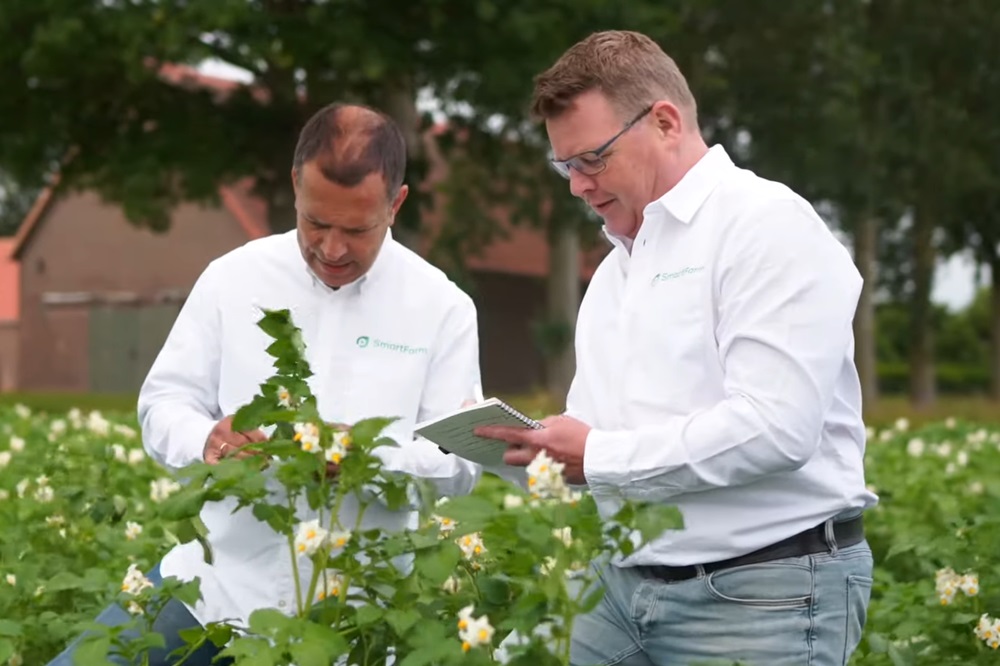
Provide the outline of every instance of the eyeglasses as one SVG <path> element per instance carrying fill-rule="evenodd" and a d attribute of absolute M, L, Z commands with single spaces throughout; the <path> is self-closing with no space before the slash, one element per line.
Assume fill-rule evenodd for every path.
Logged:
<path fill-rule="evenodd" d="M 563 160 L 550 159 L 550 163 L 557 172 L 565 178 L 569 179 L 571 168 L 585 175 L 592 176 L 601 173 L 607 165 L 604 154 L 613 144 L 619 138 L 653 109 L 651 104 L 631 120 L 615 135 L 601 146 L 593 150 L 583 152 Z"/>

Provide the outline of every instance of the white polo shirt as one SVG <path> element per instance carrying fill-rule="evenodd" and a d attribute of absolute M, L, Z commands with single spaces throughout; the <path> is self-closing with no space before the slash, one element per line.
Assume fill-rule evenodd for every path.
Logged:
<path fill-rule="evenodd" d="M 629 250 L 620 239 L 596 271 L 581 306 L 576 337 L 577 372 L 567 400 L 567 413 L 593 426 L 585 448 L 584 473 L 603 516 L 610 517 L 625 498 L 676 504 L 684 515 L 686 529 L 669 532 L 620 563 L 626 564 L 690 565 L 734 557 L 768 545 L 812 527 L 845 510 L 871 507 L 878 499 L 865 488 L 863 465 L 865 441 L 859 380 L 853 360 L 852 320 L 863 283 L 848 253 L 806 201 L 786 187 L 736 167 L 721 146 L 716 146 L 668 193 L 645 208 L 643 223 Z"/>
<path fill-rule="evenodd" d="M 172 470 L 202 459 L 203 446 L 214 424 L 252 399 L 262 382 L 274 374 L 273 359 L 264 352 L 271 341 L 257 326 L 262 308 L 291 310 L 294 323 L 301 328 L 313 377 L 309 380 L 324 421 L 351 424 L 369 417 L 400 417 L 384 432 L 401 446 L 375 449 L 387 469 L 433 480 L 441 494 L 470 493 L 480 475 L 478 466 L 440 452 L 431 442 L 413 437 L 414 423 L 458 408 L 480 382 L 476 308 L 470 298 L 435 268 L 388 236 L 371 270 L 353 283 L 334 291 L 315 278 L 302 258 L 294 231 L 250 242 L 212 262 L 196 282 L 140 392 L 138 410 L 146 452 Z M 235 499 L 206 505 L 202 513 L 214 551 L 215 565 L 204 564 L 201 546 L 194 542 L 173 548 L 162 561 L 161 574 L 187 580 L 200 576 L 203 600 L 190 610 L 201 623 L 233 619 L 245 626 L 252 611 L 266 606 L 291 613 L 297 608 L 287 540 L 244 509 L 234 513 Z M 398 529 L 415 526 L 416 513 L 390 510 L 377 502 L 367 507 L 362 528 Z M 354 524 L 359 504 L 346 497 L 341 510 L 341 523 L 349 530 Z M 299 558 L 300 574 L 307 581 L 312 570 L 307 558 Z M 297 510 L 301 521 L 315 517 L 303 500 Z M 271 478 L 268 487 L 281 492 L 281 485 Z"/>

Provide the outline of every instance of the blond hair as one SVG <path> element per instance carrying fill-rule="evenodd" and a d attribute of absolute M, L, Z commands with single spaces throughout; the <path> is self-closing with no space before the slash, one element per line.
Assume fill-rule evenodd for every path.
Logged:
<path fill-rule="evenodd" d="M 674 61 L 649 37 L 638 32 L 613 30 L 594 33 L 571 47 L 549 68 L 535 77 L 531 113 L 537 118 L 544 120 L 555 118 L 570 108 L 577 96 L 595 89 L 603 94 L 623 118 L 634 114 L 658 100 L 667 99 L 679 108 L 687 122 L 697 125 L 697 109 L 694 97 L 685 78 Z"/>

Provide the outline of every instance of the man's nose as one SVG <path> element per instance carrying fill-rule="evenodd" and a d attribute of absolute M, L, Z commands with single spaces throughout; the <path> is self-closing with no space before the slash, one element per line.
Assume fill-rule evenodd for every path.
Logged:
<path fill-rule="evenodd" d="M 324 234 L 320 247 L 323 258 L 328 261 L 334 262 L 344 257 L 347 253 L 347 246 L 343 234 L 339 231 L 335 229 L 328 229 Z"/>
<path fill-rule="evenodd" d="M 595 181 L 593 177 L 581 173 L 573 168 L 569 169 L 570 190 L 573 195 L 582 199 L 586 193 L 595 189 Z"/>

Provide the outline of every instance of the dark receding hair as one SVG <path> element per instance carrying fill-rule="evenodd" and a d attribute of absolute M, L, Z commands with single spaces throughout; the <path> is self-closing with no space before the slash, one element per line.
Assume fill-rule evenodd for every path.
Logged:
<path fill-rule="evenodd" d="M 301 130 L 294 154 L 293 165 L 297 179 L 304 164 L 314 161 L 327 179 L 344 187 L 355 187 L 371 173 L 380 173 L 384 179 L 388 198 L 393 200 L 403 183 L 406 159 L 406 147 L 404 138 L 398 125 L 386 114 L 363 105 L 333 103 L 321 109 L 313 115 Z"/>

